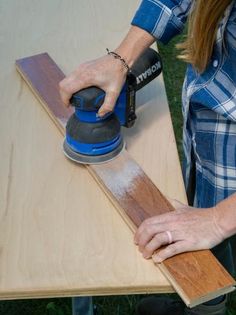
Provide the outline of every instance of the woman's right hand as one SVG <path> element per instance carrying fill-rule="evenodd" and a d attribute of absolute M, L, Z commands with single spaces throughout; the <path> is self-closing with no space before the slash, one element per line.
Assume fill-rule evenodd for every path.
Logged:
<path fill-rule="evenodd" d="M 114 106 L 126 79 L 127 70 L 124 66 L 120 60 L 116 59 L 110 55 L 106 55 L 98 59 L 86 62 L 78 66 L 78 68 L 65 78 L 59 83 L 60 93 L 63 102 L 65 106 L 69 106 L 69 101 L 73 93 L 85 88 L 92 86 L 98 87 L 105 91 L 106 94 L 103 105 L 100 108 L 98 113 L 100 117 L 113 110 Z"/>
<path fill-rule="evenodd" d="M 104 102 L 100 108 L 98 113 L 100 117 L 113 110 L 114 106 L 126 79 L 127 70 L 119 59 L 115 59 L 113 55 L 106 55 L 102 57 L 82 64 L 74 71 L 59 83 L 61 97 L 65 106 L 69 106 L 69 101 L 73 93 L 85 88 L 92 86 L 95 86 L 104 90 L 106 94 Z M 126 36 L 115 51 L 125 60 L 130 68 L 133 64 L 142 53 L 146 49 L 155 41 L 154 37 L 146 31 L 136 26 L 132 25 L 129 30 Z"/>

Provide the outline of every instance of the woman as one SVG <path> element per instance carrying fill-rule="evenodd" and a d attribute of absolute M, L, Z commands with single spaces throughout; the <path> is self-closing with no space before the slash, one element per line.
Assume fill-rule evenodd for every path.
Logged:
<path fill-rule="evenodd" d="M 106 93 L 105 101 L 99 112 L 100 117 L 112 110 L 126 77 L 127 72 L 134 62 L 142 53 L 148 47 L 156 40 L 166 43 L 174 36 L 182 31 L 189 15 L 189 29 L 186 41 L 180 45 L 182 49 L 181 58 L 188 62 L 188 66 L 185 81 L 183 87 L 183 113 L 184 119 L 183 142 L 185 158 L 184 167 L 184 179 L 190 202 L 194 207 L 185 206 L 174 200 L 176 212 L 153 217 L 143 222 L 136 233 L 134 240 L 145 258 L 153 257 L 154 261 L 159 262 L 178 253 L 195 250 L 213 248 L 213 252 L 229 271 L 233 272 L 232 248 L 228 238 L 236 233 L 236 80 L 236 1 L 222 0 L 200 0 L 196 1 L 184 0 L 143 0 L 133 19 L 131 27 L 126 37 L 114 51 L 117 55 L 109 54 L 99 59 L 82 64 L 71 74 L 60 83 L 61 98 L 67 107 L 71 95 L 78 90 L 94 85 L 103 89 Z M 211 302 L 191 310 L 185 310 L 186 314 L 225 314 L 225 296 Z M 144 309 L 140 305 L 139 314 L 173 314 L 173 303 L 168 300 L 158 300 L 158 306 L 151 309 L 147 301 Z M 175 313 L 184 311 L 181 305 L 174 304 L 176 308 Z M 153 255 L 154 251 L 163 245 L 169 246 Z M 151 300 L 152 306 L 157 302 Z"/>

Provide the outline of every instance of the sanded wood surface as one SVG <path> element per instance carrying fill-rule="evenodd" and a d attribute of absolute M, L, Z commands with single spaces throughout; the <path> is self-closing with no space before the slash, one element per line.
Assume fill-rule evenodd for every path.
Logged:
<path fill-rule="evenodd" d="M 121 215 L 132 229 L 134 231 L 141 223 L 146 218 L 155 215 L 174 210 L 170 204 L 136 162 L 130 156 L 125 149 L 117 158 L 109 162 L 98 165 L 90 165 L 86 166 L 104 190 L 114 204 Z M 215 297 L 233 290 L 234 280 L 213 256 L 210 251 L 200 251 L 196 252 L 186 253 L 170 258 L 160 264 L 161 270 L 168 278 L 178 293 L 188 306 L 194 306 Z M 59 96 L 58 83 L 63 77 L 63 75 L 48 54 L 44 53 L 39 55 L 21 59 L 16 62 L 17 69 L 29 85 L 34 93 L 39 99 L 57 126 L 60 124 L 59 130 L 64 133 L 64 122 L 71 114 L 63 109 L 63 105 L 58 97 Z"/>

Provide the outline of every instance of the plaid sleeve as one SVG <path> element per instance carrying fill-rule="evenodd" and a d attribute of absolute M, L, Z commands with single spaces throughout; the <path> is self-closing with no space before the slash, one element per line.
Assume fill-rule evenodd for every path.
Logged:
<path fill-rule="evenodd" d="M 131 23 L 132 25 L 137 26 L 143 29 L 152 34 L 155 38 L 159 40 L 163 43 L 167 43 L 173 37 L 178 34 L 182 31 L 192 4 L 192 0 L 164 0 L 160 1 L 156 0 L 143 0 L 140 5 Z"/>

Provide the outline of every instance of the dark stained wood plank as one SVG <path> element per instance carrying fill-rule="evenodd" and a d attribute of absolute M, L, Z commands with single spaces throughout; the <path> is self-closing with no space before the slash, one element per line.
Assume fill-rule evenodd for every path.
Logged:
<path fill-rule="evenodd" d="M 43 106 L 49 115 L 60 130 L 63 134 L 64 127 L 68 119 L 73 112 L 72 108 L 66 108 L 62 104 L 59 92 L 58 86 L 59 82 L 66 76 L 63 73 L 52 59 L 47 53 L 43 53 L 34 56 L 34 58 L 30 57 L 26 58 L 16 61 L 16 66 L 25 70 L 21 74 Z M 48 77 L 47 73 L 51 73 L 50 77 Z M 58 117 L 55 121 L 54 117 Z"/>
<path fill-rule="evenodd" d="M 114 160 L 100 165 L 94 165 L 86 166 L 89 171 L 113 203 L 120 214 L 134 232 L 143 220 L 151 216 L 174 210 L 167 200 L 134 160 L 129 156 L 128 152 L 124 150 L 121 155 Z M 235 281 L 219 263 L 209 250 L 185 253 L 170 258 L 158 265 L 187 305 L 191 307 L 211 299 L 225 293 L 230 292 L 234 289 Z M 64 108 L 59 96 L 58 85 L 59 81 L 63 79 L 64 75 L 47 53 L 17 60 L 16 65 L 17 69 L 30 87 L 58 128 L 63 135 L 65 134 L 65 123 L 72 111 Z"/>
<path fill-rule="evenodd" d="M 115 199 L 116 209 L 134 232 L 144 219 L 170 211 L 174 210 L 172 206 L 163 195 L 126 151 L 114 160 L 104 164 L 90 166 L 89 171 L 93 171 L 94 176 L 103 187 L 105 192 L 107 192 L 111 200 Z M 210 251 L 205 250 L 180 254 L 166 260 L 162 263 L 158 265 L 168 279 L 186 304 L 192 307 L 198 304 L 202 303 L 233 289 L 234 281 L 227 272 Z"/>
<path fill-rule="evenodd" d="M 98 178 L 99 184 L 104 186 L 104 189 L 109 192 L 112 198 L 115 198 L 121 208 L 121 215 L 127 217 L 127 222 L 134 231 L 145 219 L 155 215 L 174 210 L 172 206 L 143 171 L 139 165 L 131 158 L 125 149 L 117 158 L 105 164 L 95 165 L 89 165 L 89 171 L 91 172 Z"/>

